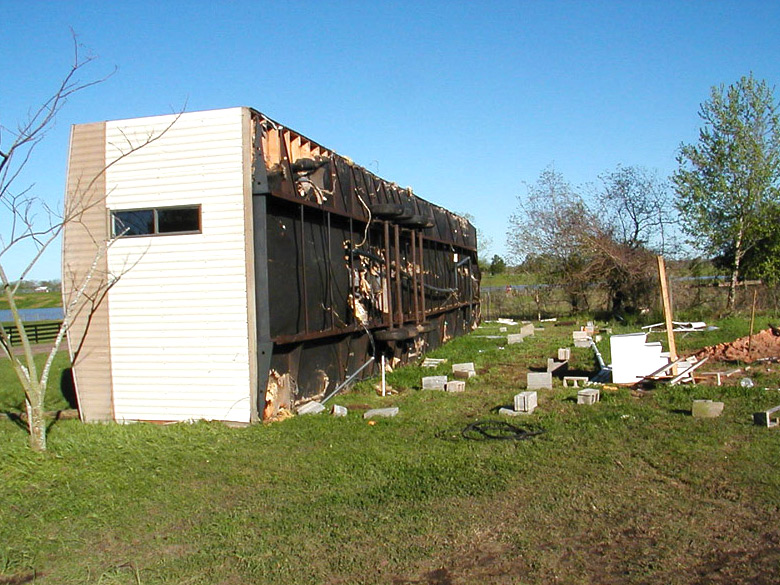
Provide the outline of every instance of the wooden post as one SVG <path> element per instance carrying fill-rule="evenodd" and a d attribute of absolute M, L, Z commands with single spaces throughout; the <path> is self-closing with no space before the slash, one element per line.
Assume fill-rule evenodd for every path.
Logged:
<path fill-rule="evenodd" d="M 752 342 L 752 336 L 754 332 L 754 323 L 756 307 L 757 293 L 758 288 L 755 288 L 753 297 L 752 306 L 749 337 L 747 351 L 749 360 L 750 356 Z"/>
<path fill-rule="evenodd" d="M 668 287 L 668 283 L 665 268 L 665 263 L 662 256 L 658 256 L 658 269 L 661 288 L 662 298 L 668 343 L 670 360 L 674 362 L 677 358 L 676 346 L 674 337 L 672 317 L 672 310 Z"/>

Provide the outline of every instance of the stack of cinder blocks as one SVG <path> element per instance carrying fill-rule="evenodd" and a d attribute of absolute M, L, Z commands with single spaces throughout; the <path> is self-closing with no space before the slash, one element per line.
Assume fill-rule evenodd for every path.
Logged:
<path fill-rule="evenodd" d="M 532 414 L 538 404 L 537 396 L 537 392 L 533 391 L 525 391 L 515 395 L 513 403 L 513 409 L 503 408 L 499 409 L 499 414 L 510 416 L 517 416 L 521 415 Z"/>
<path fill-rule="evenodd" d="M 447 376 L 427 376 L 422 378 L 422 386 L 424 390 L 438 390 L 452 392 L 463 392 L 465 389 L 465 381 L 454 380 L 448 381 Z"/>

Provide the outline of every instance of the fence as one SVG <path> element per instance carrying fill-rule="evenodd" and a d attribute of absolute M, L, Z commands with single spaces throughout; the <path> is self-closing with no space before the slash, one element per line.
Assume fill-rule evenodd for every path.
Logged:
<path fill-rule="evenodd" d="M 33 323 L 25 323 L 24 328 L 31 343 L 36 344 L 53 341 L 56 337 L 61 326 L 61 322 L 35 322 Z M 12 346 L 21 344 L 21 335 L 15 325 L 6 325 L 5 327 L 8 334 Z"/>
<path fill-rule="evenodd" d="M 482 318 L 510 317 L 524 319 L 536 319 L 571 315 L 581 312 L 609 315 L 609 299 L 604 290 L 594 286 L 583 296 L 577 297 L 578 305 L 574 307 L 571 296 L 560 286 L 537 285 L 522 287 L 485 287 L 482 291 Z M 728 283 L 720 281 L 688 279 L 672 279 L 670 289 L 675 319 L 699 320 L 727 312 Z M 755 292 L 757 312 L 780 313 L 780 286 L 772 286 L 753 281 L 739 284 L 735 296 L 735 307 L 738 312 L 751 311 Z M 657 317 L 662 311 L 660 299 L 646 310 Z M 660 298 L 660 289 L 655 298 Z"/>

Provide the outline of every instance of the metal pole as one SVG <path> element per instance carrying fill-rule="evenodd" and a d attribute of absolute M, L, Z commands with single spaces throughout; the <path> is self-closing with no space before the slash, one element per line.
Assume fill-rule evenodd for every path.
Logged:
<path fill-rule="evenodd" d="M 357 376 L 368 366 L 374 362 L 375 358 L 373 356 L 364 364 L 331 392 L 328 396 L 321 401 L 321 405 L 331 398 L 347 385 Z"/>
<path fill-rule="evenodd" d="M 381 357 L 381 393 L 384 398 L 386 395 L 386 357 L 384 352 Z"/>

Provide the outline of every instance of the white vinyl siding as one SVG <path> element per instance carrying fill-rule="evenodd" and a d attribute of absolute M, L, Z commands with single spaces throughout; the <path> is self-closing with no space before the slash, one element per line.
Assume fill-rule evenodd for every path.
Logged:
<path fill-rule="evenodd" d="M 250 252 L 246 249 L 244 188 L 242 108 L 205 112 L 112 122 L 106 125 L 107 159 L 109 163 L 151 136 L 160 137 L 109 167 L 106 174 L 107 208 L 112 211 L 187 205 L 201 205 L 201 234 L 167 234 L 162 236 L 119 238 L 109 250 L 109 271 L 123 276 L 110 292 L 110 339 L 112 351 L 114 409 L 116 420 L 145 420 L 174 421 L 200 418 L 244 422 L 251 422 L 247 269 Z"/>

